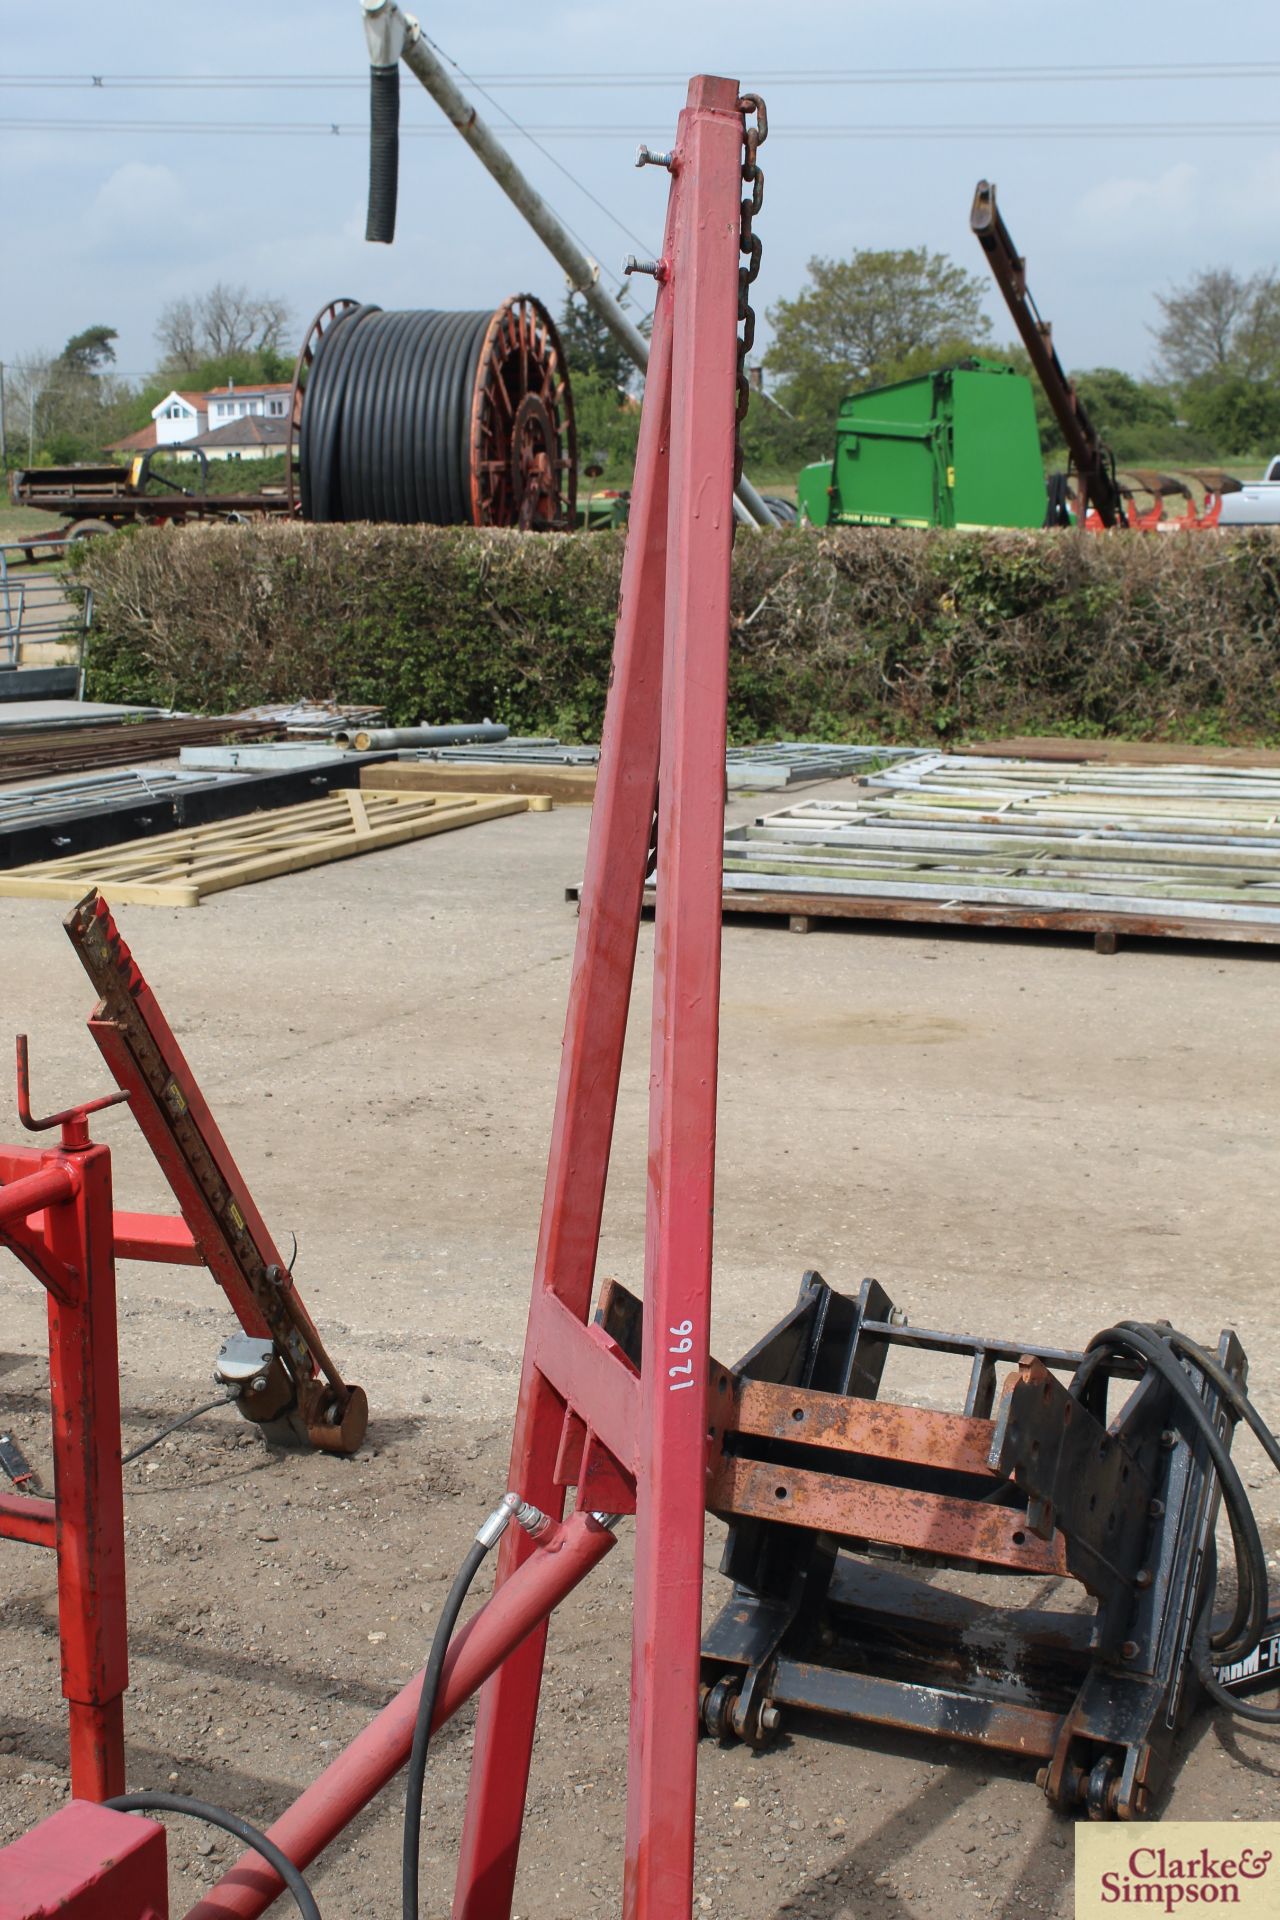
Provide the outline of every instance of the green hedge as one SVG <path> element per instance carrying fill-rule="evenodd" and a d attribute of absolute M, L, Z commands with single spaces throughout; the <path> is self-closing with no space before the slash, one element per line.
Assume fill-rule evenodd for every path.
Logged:
<path fill-rule="evenodd" d="M 959 535 L 855 529 L 739 534 L 734 551 L 730 722 L 734 738 L 805 737 L 915 741 L 1031 731 L 1267 742 L 1280 740 L 1280 536 L 1266 531 L 1230 536 L 991 532 Z M 549 732 L 569 740 L 599 738 L 624 536 L 535 536 L 464 529 L 268 524 L 129 532 L 87 543 L 72 564 L 95 595 L 88 694 L 214 711 L 270 700 L 318 697 L 383 704 L 395 723 L 493 718 L 520 732 Z"/>

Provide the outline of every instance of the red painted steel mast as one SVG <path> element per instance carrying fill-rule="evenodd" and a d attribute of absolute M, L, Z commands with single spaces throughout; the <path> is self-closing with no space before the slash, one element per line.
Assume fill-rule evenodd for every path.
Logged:
<path fill-rule="evenodd" d="M 735 443 L 744 108 L 734 81 L 697 77 L 678 125 L 614 655 L 543 1207 L 510 1483 L 524 1498 L 558 1514 L 567 1484 L 577 1485 L 579 1505 L 637 1513 L 627 1842 L 623 1910 L 628 1920 L 688 1920 L 692 1893 L 718 1033 L 725 724 Z M 658 850 L 642 1372 L 637 1371 L 589 1316 L 658 772 L 662 788 Z M 511 1656 L 482 1692 L 454 1910 L 457 1920 L 505 1920 L 510 1913 L 546 1638 L 544 1626 Z M 510 1532 L 503 1543 L 499 1584 L 536 1548 Z"/>

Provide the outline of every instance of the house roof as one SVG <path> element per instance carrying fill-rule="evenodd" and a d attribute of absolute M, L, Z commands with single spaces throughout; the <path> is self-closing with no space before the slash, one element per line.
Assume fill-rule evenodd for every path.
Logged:
<path fill-rule="evenodd" d="M 244 384 L 233 386 L 223 386 L 210 389 L 203 398 L 228 397 L 251 397 L 269 393 L 286 392 L 291 391 L 292 381 L 285 382 Z"/>
<path fill-rule="evenodd" d="M 154 422 L 134 432 L 115 442 L 109 444 L 107 451 L 136 453 L 154 450 L 157 445 L 157 429 Z"/>
<path fill-rule="evenodd" d="M 281 450 L 288 444 L 289 422 L 284 418 L 268 418 L 256 415 L 247 415 L 225 425 L 202 433 L 181 444 L 186 448 L 222 449 L 243 448 L 261 448 L 271 450 Z"/>

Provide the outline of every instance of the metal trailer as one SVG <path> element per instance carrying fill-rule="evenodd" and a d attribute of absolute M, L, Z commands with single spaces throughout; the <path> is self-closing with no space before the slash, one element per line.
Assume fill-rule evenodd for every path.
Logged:
<path fill-rule="evenodd" d="M 64 542 L 131 525 L 177 524 L 192 519 L 245 519 L 255 515 L 289 513 L 290 506 L 283 484 L 280 492 L 212 495 L 207 492 L 207 460 L 199 449 L 193 450 L 202 463 L 202 486 L 198 492 L 164 483 L 151 470 L 154 452 L 139 457 L 128 466 L 105 464 L 74 464 L 62 467 L 15 469 L 9 475 L 9 497 L 14 506 L 62 517 Z M 51 544 L 47 536 L 35 535 L 29 541 L 20 536 L 16 542 L 30 558 Z"/>
<path fill-rule="evenodd" d="M 798 478 L 800 518 L 811 524 L 963 528 L 997 526 L 1032 528 L 1045 524 L 1046 496 L 1031 382 L 1000 361 L 973 356 L 955 366 L 844 398 L 838 413 L 834 460 L 805 467 Z"/>

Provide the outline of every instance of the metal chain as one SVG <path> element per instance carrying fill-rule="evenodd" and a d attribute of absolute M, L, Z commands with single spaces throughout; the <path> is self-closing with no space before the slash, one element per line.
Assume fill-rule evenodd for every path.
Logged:
<path fill-rule="evenodd" d="M 744 184 L 750 190 L 741 201 L 740 250 L 747 262 L 739 267 L 738 320 L 742 330 L 738 339 L 734 479 L 736 484 L 741 478 L 743 467 L 741 429 L 750 402 L 750 388 L 746 367 L 747 356 L 755 343 L 755 315 L 750 302 L 749 290 L 760 269 L 762 251 L 760 237 L 754 233 L 753 222 L 763 203 L 764 174 L 757 158 L 758 149 L 767 138 L 768 122 L 765 102 L 758 94 L 746 93 L 738 99 L 737 108 L 744 116 L 744 158 L 741 171 Z M 755 125 L 745 125 L 746 117 L 755 117 Z"/>

